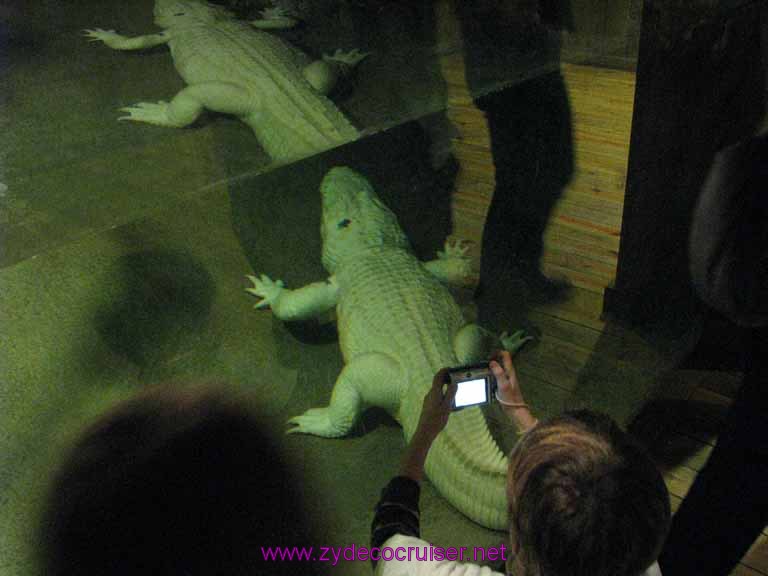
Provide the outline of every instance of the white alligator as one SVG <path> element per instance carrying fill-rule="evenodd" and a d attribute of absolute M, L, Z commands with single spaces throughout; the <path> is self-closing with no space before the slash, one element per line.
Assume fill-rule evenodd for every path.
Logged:
<path fill-rule="evenodd" d="M 465 324 L 460 309 L 443 283 L 465 280 L 469 267 L 465 246 L 447 243 L 437 259 L 423 264 L 413 254 L 394 214 L 381 202 L 366 179 L 347 167 L 332 168 L 322 181 L 322 259 L 331 278 L 296 289 L 286 289 L 282 281 L 248 275 L 254 286 L 246 290 L 260 298 L 256 308 L 270 306 L 276 317 L 290 321 L 310 318 L 336 308 L 340 346 L 346 364 L 335 384 L 329 406 L 312 409 L 288 421 L 295 426 L 288 431 L 336 438 L 348 433 L 366 405 L 383 407 L 402 425 L 407 441 L 415 431 L 424 398 L 438 369 L 487 359 L 491 348 L 518 349 L 528 338 L 519 333 L 497 337 L 476 325 Z M 475 406 L 454 413 L 430 451 L 426 466 L 427 476 L 455 507 L 477 523 L 496 529 L 507 528 L 507 502 L 505 492 L 507 459 L 490 435 L 482 410 Z"/>
<path fill-rule="evenodd" d="M 324 56 L 322 60 L 312 61 L 307 55 L 265 30 L 290 27 L 297 21 L 279 8 L 264 10 L 262 19 L 248 23 L 236 20 L 233 14 L 221 7 L 197 0 L 156 0 L 154 11 L 155 23 L 164 30 L 160 33 L 127 38 L 111 30 L 89 29 L 83 32 L 93 41 L 99 41 L 116 50 L 138 50 L 168 43 L 177 70 L 188 85 L 169 102 L 144 102 L 121 109 L 129 114 L 121 119 L 173 127 L 184 127 L 194 122 L 204 109 L 235 115 L 251 127 L 260 143 L 273 160 L 290 160 L 311 155 L 359 138 L 359 132 L 326 95 L 340 77 L 367 55 L 355 50 Z"/>

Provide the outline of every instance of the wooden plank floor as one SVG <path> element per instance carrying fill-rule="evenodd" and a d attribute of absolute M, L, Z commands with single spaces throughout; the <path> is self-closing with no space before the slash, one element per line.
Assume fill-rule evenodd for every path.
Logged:
<path fill-rule="evenodd" d="M 634 75 L 630 72 L 571 65 L 563 65 L 563 71 L 570 93 L 573 118 L 574 148 L 576 167 L 574 176 L 559 202 L 545 236 L 544 270 L 568 278 L 576 286 L 599 294 L 614 280 L 617 260 L 634 91 Z M 454 54 L 444 58 L 443 67 L 449 91 L 449 116 L 461 134 L 454 142 L 453 151 L 460 164 L 453 201 L 454 235 L 470 242 L 473 256 L 477 257 L 484 219 L 493 190 L 494 176 L 490 153 L 487 127 L 482 113 L 473 104 L 464 81 L 461 54 Z"/>
<path fill-rule="evenodd" d="M 684 414 L 659 433 L 654 449 L 669 488 L 673 510 L 677 508 L 709 454 L 738 381 L 739 374 L 670 370 L 656 350 L 632 333 L 601 318 L 603 289 L 614 280 L 617 261 L 634 91 L 634 75 L 630 72 L 563 64 L 563 70 L 572 104 L 576 169 L 575 176 L 565 192 L 545 233 L 544 272 L 567 277 L 575 287 L 569 300 L 532 309 L 528 317 L 542 332 L 536 348 L 520 356 L 519 365 L 524 386 L 533 393 L 540 385 L 561 389 L 563 399 L 575 384 L 578 377 L 597 356 L 611 374 L 620 369 L 636 378 L 654 378 L 673 400 L 685 404 Z M 461 54 L 450 54 L 442 59 L 443 72 L 449 88 L 449 116 L 461 134 L 453 142 L 453 152 L 461 164 L 453 196 L 454 238 L 469 242 L 475 272 L 478 268 L 482 229 L 494 182 L 487 127 L 482 113 L 474 107 L 465 84 Z M 740 576 L 768 574 L 768 536 L 764 533 L 732 574 Z"/>

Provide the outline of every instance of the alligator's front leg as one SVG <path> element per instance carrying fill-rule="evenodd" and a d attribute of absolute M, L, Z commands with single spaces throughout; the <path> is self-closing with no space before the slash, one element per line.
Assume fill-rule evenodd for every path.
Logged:
<path fill-rule="evenodd" d="M 235 84 L 221 82 L 212 82 L 192 85 L 181 90 L 170 102 L 160 101 L 156 103 L 142 102 L 132 106 L 119 109 L 129 114 L 118 119 L 172 127 L 182 127 L 187 126 L 194 122 L 205 109 L 226 114 L 232 114 L 242 118 L 256 114 L 261 106 L 259 99 L 251 92 L 240 86 Z"/>
<path fill-rule="evenodd" d="M 489 331 L 475 324 L 469 324 L 460 329 L 454 337 L 454 351 L 460 364 L 471 364 L 487 360 L 494 350 L 503 349 L 513 353 L 520 349 L 525 343 L 533 338 L 525 335 L 523 330 L 516 331 L 511 335 L 505 332 L 501 336 L 497 336 Z"/>
<path fill-rule="evenodd" d="M 304 433 L 327 437 L 339 437 L 345 435 L 352 429 L 365 406 L 380 406 L 392 414 L 397 414 L 400 398 L 400 391 L 404 389 L 403 374 L 398 362 L 391 357 L 381 353 L 372 353 L 359 356 L 344 367 L 335 384 L 328 407 L 310 409 L 301 415 L 292 418 L 287 422 L 296 426 L 289 429 L 288 433 Z"/>
<path fill-rule="evenodd" d="M 310 284 L 298 289 L 285 289 L 282 280 L 274 281 L 264 274 L 258 278 L 248 274 L 247 278 L 254 284 L 245 290 L 262 299 L 254 306 L 258 308 L 271 307 L 274 315 L 283 321 L 303 320 L 315 317 L 335 307 L 337 301 L 338 289 L 333 276 L 326 282 L 319 282 Z"/>
<path fill-rule="evenodd" d="M 423 266 L 443 283 L 460 286 L 467 284 L 469 275 L 471 271 L 471 261 L 467 254 L 468 250 L 468 246 L 460 241 L 453 242 L 446 239 L 443 251 L 439 251 L 437 259 L 423 263 Z"/>
<path fill-rule="evenodd" d="M 88 37 L 92 42 L 100 41 L 112 49 L 121 50 L 136 50 L 149 48 L 166 43 L 170 40 L 170 36 L 166 33 L 144 35 L 131 38 L 120 35 L 113 30 L 96 29 L 87 29 L 83 31 L 84 36 Z"/>

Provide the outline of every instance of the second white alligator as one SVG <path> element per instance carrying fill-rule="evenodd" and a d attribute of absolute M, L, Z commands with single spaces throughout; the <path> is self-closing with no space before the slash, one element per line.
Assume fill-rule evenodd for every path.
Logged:
<path fill-rule="evenodd" d="M 314 62 L 305 54 L 274 35 L 254 28 L 272 29 L 291 26 L 294 21 L 278 10 L 265 11 L 266 18 L 248 23 L 238 21 L 225 9 L 197 0 L 155 0 L 155 24 L 165 29 L 160 33 L 128 38 L 110 30 L 90 29 L 85 31 L 86 36 L 117 50 L 138 50 L 164 44 L 169 46 L 177 70 L 188 85 L 169 102 L 145 102 L 121 109 L 129 113 L 123 119 L 164 126 L 181 127 L 191 124 L 205 109 L 237 116 L 252 128 L 260 143 L 273 160 L 290 160 L 311 155 L 359 138 L 359 132 L 325 94 L 330 90 L 339 71 L 351 68 L 366 55 L 356 51 L 336 54 Z"/>
<path fill-rule="evenodd" d="M 448 244 L 437 260 L 422 264 L 412 253 L 394 214 L 380 201 L 366 178 L 347 168 L 333 168 L 321 183 L 323 213 L 322 217 L 323 265 L 331 275 L 328 280 L 291 290 L 265 276 L 249 276 L 254 286 L 247 291 L 261 298 L 256 307 L 271 306 L 273 313 L 282 320 L 297 320 L 316 316 L 336 307 L 340 344 L 346 365 L 335 383 L 329 407 L 311 409 L 289 421 L 296 426 L 289 431 L 336 438 L 348 434 L 365 406 L 381 406 L 400 422 L 409 440 L 417 425 L 424 397 L 431 384 L 433 376 L 441 367 L 465 364 L 487 358 L 490 348 L 516 349 L 526 340 L 520 332 L 500 339 L 475 325 L 465 325 L 459 307 L 441 281 L 457 280 L 465 276 L 469 265 L 463 248 Z M 482 412 L 476 407 L 451 414 L 448 424 L 431 449 L 426 465 L 427 476 L 454 506 L 477 523 L 496 529 L 507 528 L 507 508 L 505 490 L 507 459 L 491 437 Z"/>

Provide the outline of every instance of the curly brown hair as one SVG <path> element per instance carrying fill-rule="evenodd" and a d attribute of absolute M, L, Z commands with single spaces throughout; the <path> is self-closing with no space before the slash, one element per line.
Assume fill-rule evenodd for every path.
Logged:
<path fill-rule="evenodd" d="M 607 416 L 584 410 L 567 413 L 539 424 L 525 435 L 511 453 L 507 488 L 511 523 L 510 540 L 527 575 L 548 576 L 632 576 L 640 574 L 656 560 L 669 527 L 670 507 L 668 492 L 660 472 L 643 449 Z"/>

